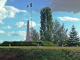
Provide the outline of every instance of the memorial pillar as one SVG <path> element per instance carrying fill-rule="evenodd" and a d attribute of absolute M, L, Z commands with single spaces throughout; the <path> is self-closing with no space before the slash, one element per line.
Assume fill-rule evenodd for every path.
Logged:
<path fill-rule="evenodd" d="M 27 22 L 27 28 L 26 39 L 25 41 L 32 41 L 30 39 L 29 28 L 29 19 Z"/>

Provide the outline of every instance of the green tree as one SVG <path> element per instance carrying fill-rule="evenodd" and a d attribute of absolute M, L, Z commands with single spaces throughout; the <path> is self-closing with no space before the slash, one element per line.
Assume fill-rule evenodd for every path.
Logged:
<path fill-rule="evenodd" d="M 61 27 L 60 23 L 56 20 L 54 21 L 53 19 L 53 27 L 52 38 L 52 42 L 57 45 L 60 43 L 58 43 L 59 41 L 59 35 L 58 37 L 59 33 L 59 28 Z"/>
<path fill-rule="evenodd" d="M 60 31 L 59 35 L 60 33 L 59 38 L 60 36 L 59 46 L 65 46 L 67 42 L 67 37 L 68 39 L 67 32 L 69 30 L 64 28 L 64 22 L 59 31 Z"/>
<path fill-rule="evenodd" d="M 30 36 L 32 39 L 32 41 L 39 41 L 39 34 L 35 29 L 31 28 L 32 32 L 31 35 L 32 33 L 32 37 Z"/>
<path fill-rule="evenodd" d="M 69 37 L 67 42 L 68 46 L 75 46 L 76 44 L 75 43 L 79 42 L 79 39 L 77 31 L 75 31 L 75 28 L 73 24 L 72 29 L 69 34 Z"/>
<path fill-rule="evenodd" d="M 68 29 L 65 29 L 64 26 L 64 22 L 62 26 L 61 25 L 56 19 L 54 22 L 53 20 L 53 31 L 52 36 L 53 34 L 52 39 L 53 43 L 54 43 L 59 46 L 66 45 L 67 33 Z"/>
<path fill-rule="evenodd" d="M 53 27 L 52 22 L 52 13 L 50 8 L 49 7 L 46 7 L 42 8 L 40 12 L 41 16 L 40 15 L 41 20 L 40 24 L 41 22 L 40 33 L 40 40 L 45 41 L 53 41 L 51 39 L 51 35 Z"/>

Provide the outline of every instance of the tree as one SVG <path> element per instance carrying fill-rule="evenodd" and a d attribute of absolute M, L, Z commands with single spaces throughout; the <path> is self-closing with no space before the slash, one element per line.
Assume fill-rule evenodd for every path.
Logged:
<path fill-rule="evenodd" d="M 75 32 L 75 28 L 73 24 L 72 29 L 69 34 L 69 37 L 67 42 L 68 46 L 75 46 L 76 44 L 75 43 L 79 42 L 78 34 L 76 30 Z"/>
<path fill-rule="evenodd" d="M 65 46 L 67 42 L 67 37 L 68 39 L 67 32 L 69 30 L 64 28 L 64 22 L 60 29 L 60 34 L 59 32 L 60 36 L 59 34 L 60 38 L 59 46 Z"/>
<path fill-rule="evenodd" d="M 67 34 L 66 34 L 68 30 L 69 29 L 65 29 L 64 26 L 64 22 L 62 26 L 61 25 L 56 19 L 54 22 L 53 20 L 53 31 L 52 36 L 53 34 L 52 39 L 53 43 L 57 44 L 59 46 L 66 45 Z"/>
<path fill-rule="evenodd" d="M 57 20 L 54 21 L 53 19 L 53 27 L 52 38 L 52 42 L 57 45 L 59 44 L 58 41 L 59 43 L 59 38 L 58 33 L 59 35 L 59 29 L 61 25 L 60 24 Z"/>
<path fill-rule="evenodd" d="M 31 28 L 32 32 L 31 35 L 32 33 L 32 41 L 39 41 L 39 34 L 35 29 Z M 31 37 L 31 36 L 30 35 L 30 37 Z"/>
<path fill-rule="evenodd" d="M 50 8 L 49 7 L 46 7 L 42 8 L 40 12 L 41 16 L 40 15 L 41 20 L 40 24 L 41 22 L 40 33 L 40 37 L 42 38 L 39 38 L 43 41 L 53 41 L 51 39 L 51 35 L 53 27 L 52 22 L 52 13 Z"/>

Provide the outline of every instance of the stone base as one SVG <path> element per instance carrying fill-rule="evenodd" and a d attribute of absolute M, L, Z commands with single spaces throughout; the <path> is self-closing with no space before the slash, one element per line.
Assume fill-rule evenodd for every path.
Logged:
<path fill-rule="evenodd" d="M 39 43 L 38 46 L 39 48 Z"/>
<path fill-rule="evenodd" d="M 27 41 L 33 41 L 31 40 L 24 40 Z"/>
<path fill-rule="evenodd" d="M 10 47 L 11 47 L 10 43 L 9 46 Z"/>

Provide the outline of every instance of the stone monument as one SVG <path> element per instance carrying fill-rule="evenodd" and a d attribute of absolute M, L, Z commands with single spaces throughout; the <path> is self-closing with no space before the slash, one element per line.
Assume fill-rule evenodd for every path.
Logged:
<path fill-rule="evenodd" d="M 27 22 L 27 28 L 26 39 L 25 41 L 32 41 L 30 39 L 29 28 L 29 19 Z"/>
<path fill-rule="evenodd" d="M 10 47 L 11 47 L 10 43 L 9 46 Z"/>
<path fill-rule="evenodd" d="M 77 46 L 78 48 L 78 45 Z"/>

